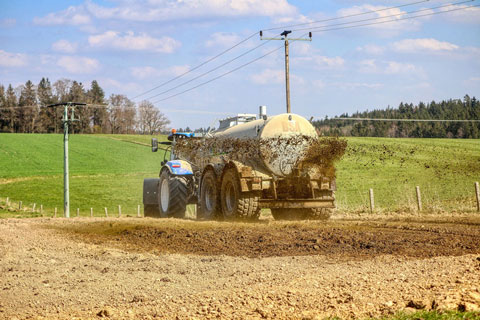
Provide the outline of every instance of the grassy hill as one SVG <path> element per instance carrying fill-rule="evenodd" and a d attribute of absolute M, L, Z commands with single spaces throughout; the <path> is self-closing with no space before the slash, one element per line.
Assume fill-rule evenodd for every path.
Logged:
<path fill-rule="evenodd" d="M 339 210 L 366 210 L 368 201 L 368 188 L 374 188 L 377 208 L 385 210 L 413 210 L 415 206 L 415 185 L 421 186 L 424 206 L 427 210 L 474 210 L 473 182 L 480 180 L 480 142 L 475 140 L 360 138 L 348 138 L 348 148 L 346 154 L 337 166 L 337 195 Z M 134 213 L 138 204 L 142 204 L 142 185 L 144 177 L 157 177 L 163 152 L 152 153 L 149 147 L 151 136 L 107 135 L 71 135 L 70 140 L 70 198 L 72 212 L 78 207 L 83 215 L 87 214 L 92 206 L 96 215 L 103 214 L 103 208 L 108 206 L 110 214 L 116 214 L 118 205 L 122 205 L 123 214 Z M 62 213 L 63 203 L 63 135 L 43 134 L 0 134 L 0 204 L 7 196 L 14 201 L 23 201 L 24 205 L 41 204 L 50 212 L 57 206 Z"/>

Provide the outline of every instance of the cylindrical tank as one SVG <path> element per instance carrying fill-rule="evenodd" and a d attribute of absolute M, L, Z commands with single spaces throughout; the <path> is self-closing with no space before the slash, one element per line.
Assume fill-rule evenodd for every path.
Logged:
<path fill-rule="evenodd" d="M 274 174 L 278 176 L 285 176 L 290 174 L 298 160 L 302 155 L 309 142 L 305 139 L 301 139 L 301 136 L 314 138 L 318 135 L 311 123 L 301 116 L 289 113 L 286 113 L 266 118 L 266 120 L 261 119 L 238 125 L 215 132 L 214 137 L 223 138 L 255 139 L 259 140 L 258 146 L 260 150 L 261 159 L 251 159 L 256 160 Z"/>

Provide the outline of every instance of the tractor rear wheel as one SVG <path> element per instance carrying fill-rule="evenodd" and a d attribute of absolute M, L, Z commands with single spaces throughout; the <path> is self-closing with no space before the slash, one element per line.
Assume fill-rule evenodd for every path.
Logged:
<path fill-rule="evenodd" d="M 167 170 L 163 170 L 160 176 L 158 195 L 158 199 L 160 215 L 164 218 L 169 217 L 184 218 L 185 215 L 188 197 L 188 188 L 186 179 L 181 176 L 174 176 Z"/>
<path fill-rule="evenodd" d="M 253 220 L 257 220 L 260 214 L 259 201 L 260 192 L 241 192 L 240 182 L 235 168 L 226 168 L 222 179 L 220 196 L 221 200 L 221 207 L 224 218 L 228 220 L 234 219 Z"/>
<path fill-rule="evenodd" d="M 215 173 L 212 169 L 208 169 L 203 175 L 201 180 L 200 187 L 200 194 L 198 215 L 197 218 L 204 219 L 213 219 L 217 218 L 220 210 L 220 196 L 216 177 Z"/>

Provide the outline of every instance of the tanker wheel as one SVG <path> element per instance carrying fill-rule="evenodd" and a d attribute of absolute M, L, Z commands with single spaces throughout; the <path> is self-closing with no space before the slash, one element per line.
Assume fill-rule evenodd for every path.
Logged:
<path fill-rule="evenodd" d="M 171 175 L 168 170 L 163 170 L 160 176 L 158 195 L 158 197 L 160 216 L 163 218 L 169 217 L 184 218 L 186 210 L 188 195 L 187 181 L 184 177 Z"/>
<path fill-rule="evenodd" d="M 150 205 L 144 205 L 144 216 L 147 217 L 158 217 L 160 214 L 159 210 L 159 206 L 158 205 L 154 205 L 148 204 Z"/>
<path fill-rule="evenodd" d="M 301 209 L 281 208 L 272 208 L 271 210 L 272 216 L 273 216 L 275 220 L 300 220 L 305 219 L 305 209 Z"/>
<path fill-rule="evenodd" d="M 224 218 L 228 220 L 234 219 L 253 220 L 257 220 L 260 214 L 259 201 L 260 192 L 241 192 L 240 182 L 235 168 L 227 168 L 222 178 L 220 195 L 221 201 L 221 207 Z"/>
<path fill-rule="evenodd" d="M 218 217 L 218 213 L 220 210 L 220 194 L 219 194 L 217 181 L 215 173 L 213 170 L 209 169 L 204 174 L 201 181 L 200 188 L 200 195 L 199 204 L 200 204 L 197 218 L 204 219 L 213 219 Z"/>

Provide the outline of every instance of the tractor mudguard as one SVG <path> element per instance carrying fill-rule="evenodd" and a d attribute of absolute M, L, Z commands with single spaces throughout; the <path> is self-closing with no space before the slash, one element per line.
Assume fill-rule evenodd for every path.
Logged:
<path fill-rule="evenodd" d="M 183 175 L 181 176 L 189 175 L 193 175 L 193 170 L 191 166 L 187 161 L 181 160 L 170 160 L 172 161 L 168 161 L 165 165 L 169 170 L 171 174 L 176 175 Z"/>
<path fill-rule="evenodd" d="M 143 204 L 146 205 L 158 205 L 158 199 L 157 195 L 158 189 L 158 184 L 160 179 L 156 178 L 152 178 L 148 179 L 144 179 L 143 188 Z"/>

